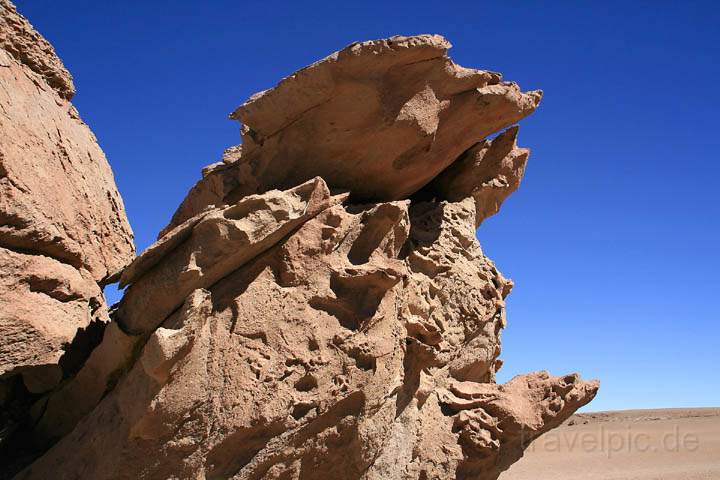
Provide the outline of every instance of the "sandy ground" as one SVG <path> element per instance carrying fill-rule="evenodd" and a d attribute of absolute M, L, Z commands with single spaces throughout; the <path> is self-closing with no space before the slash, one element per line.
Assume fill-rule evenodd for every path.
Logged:
<path fill-rule="evenodd" d="M 544 435 L 529 445 L 523 458 L 500 476 L 500 480 L 720 480 L 720 408 L 694 409 L 634 410 L 577 414 L 560 427 Z"/>

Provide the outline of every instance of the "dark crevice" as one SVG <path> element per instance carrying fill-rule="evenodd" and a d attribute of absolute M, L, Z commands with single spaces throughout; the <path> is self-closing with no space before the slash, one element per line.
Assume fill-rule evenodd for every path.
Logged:
<path fill-rule="evenodd" d="M 336 298 L 322 297 L 313 297 L 309 299 L 309 306 L 316 310 L 323 311 L 331 316 L 336 318 L 342 327 L 349 330 L 355 331 L 359 329 L 362 321 L 352 309 L 342 301 Z"/>
<path fill-rule="evenodd" d="M 299 403 L 294 406 L 291 414 L 294 419 L 298 421 L 305 417 L 305 416 L 318 406 L 315 402 L 310 402 L 308 403 Z"/>
<path fill-rule="evenodd" d="M 78 329 L 72 341 L 63 346 L 64 352 L 59 360 L 59 364 L 63 372 L 63 378 L 68 378 L 75 375 L 82 367 L 94 349 L 101 343 L 107 323 L 99 319 L 95 319 L 89 323 L 87 327 Z"/>
<path fill-rule="evenodd" d="M 377 361 L 375 357 L 368 353 L 363 349 L 357 346 L 350 348 L 347 352 L 348 356 L 354 359 L 356 366 L 360 369 L 367 371 L 374 371 L 376 368 Z"/>
<path fill-rule="evenodd" d="M 43 394 L 31 394 L 25 386 L 21 375 L 15 375 L 8 378 L 0 379 L 0 480 L 8 480 L 45 452 L 45 445 L 34 445 L 31 439 L 31 433 L 37 420 L 30 416 L 31 407 L 41 398 Z M 41 419 L 43 411 L 36 417 Z"/>

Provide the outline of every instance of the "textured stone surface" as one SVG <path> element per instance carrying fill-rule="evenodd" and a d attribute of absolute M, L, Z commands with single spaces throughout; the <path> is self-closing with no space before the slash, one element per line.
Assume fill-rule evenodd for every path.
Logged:
<path fill-rule="evenodd" d="M 55 53 L 51 44 L 39 34 L 25 18 L 18 13 L 14 5 L 7 0 L 0 0 L 0 48 L 15 58 L 18 62 L 23 64 L 41 77 L 45 84 L 56 90 L 59 96 L 69 101 L 75 93 L 75 87 L 71 76 Z M 11 68 L 6 63 L 4 68 Z"/>
<path fill-rule="evenodd" d="M 516 141 L 519 128 L 515 126 L 504 131 L 491 141 L 487 140 L 477 143 L 466 151 L 449 167 L 431 182 L 420 195 L 455 201 L 471 196 L 476 200 L 476 226 L 479 226 L 482 221 L 498 212 L 503 201 L 518 188 L 530 153 L 528 149 L 518 147 Z"/>
<path fill-rule="evenodd" d="M 117 319 L 127 331 L 138 333 L 151 332 L 173 311 L 178 308 L 194 289 L 209 287 L 267 249 L 331 203 L 330 193 L 324 181 L 319 177 L 285 192 L 273 191 L 244 198 L 234 205 L 203 214 L 169 233 L 135 260 L 121 278 L 121 285 L 132 282 L 119 308 Z"/>
<path fill-rule="evenodd" d="M 98 282 L 115 273 L 132 260 L 134 253 L 132 234 L 126 218 L 122 201 L 116 189 L 110 168 L 90 129 L 83 123 L 74 107 L 45 82 L 46 78 L 5 50 L 0 48 L 0 85 L 0 103 L 3 113 L 0 117 L 0 246 L 48 256 L 78 268 L 86 268 Z M 10 22 L 19 18 L 4 4 L 0 4 L 4 21 L 0 25 L 3 37 L 11 37 L 14 32 L 5 30 Z M 57 69 L 62 69 L 61 61 L 54 56 L 46 61 Z M 34 59 L 38 52 L 32 51 L 19 57 Z"/>
<path fill-rule="evenodd" d="M 0 0 L 0 455 L 20 443 L 18 436 L 24 434 L 28 406 L 39 396 L 61 386 L 62 382 L 76 373 L 102 336 L 104 326 L 109 320 L 101 288 L 104 281 L 124 267 L 134 256 L 132 234 L 109 166 L 92 133 L 69 101 L 74 93 L 72 79 L 48 42 L 5 0 Z M 7 453 L 12 461 L 19 457 L 14 453 Z"/>
<path fill-rule="evenodd" d="M 499 354 L 499 333 L 504 323 L 504 299 L 511 285 L 482 253 L 474 234 L 475 206 L 472 196 L 460 202 L 433 202 L 414 205 L 404 201 L 358 206 L 330 205 L 287 236 L 210 287 L 194 289 L 180 309 L 169 315 L 148 339 L 130 371 L 79 425 L 18 478 L 42 478 L 50 472 L 61 472 L 57 478 L 350 478 L 493 478 L 520 456 L 524 443 L 557 424 L 593 397 L 598 385 L 572 376 L 558 378 L 536 373 L 499 386 L 493 382 Z M 168 260 L 190 242 L 191 236 L 163 255 Z M 195 286 L 206 285 L 197 276 Z"/>
<path fill-rule="evenodd" d="M 321 176 L 331 187 L 349 191 L 354 201 L 386 201 L 406 198 L 426 184 L 466 150 L 489 135 L 513 124 L 533 112 L 543 95 L 540 91 L 522 92 L 516 84 L 502 81 L 498 73 L 460 67 L 446 56 L 450 43 L 439 35 L 422 35 L 355 43 L 283 79 L 276 87 L 255 95 L 233 112 L 231 117 L 242 122 L 243 144 L 228 151 L 220 164 L 206 170 L 204 179 L 193 188 L 176 213 L 168 229 L 195 215 L 209 205 L 232 203 L 237 197 L 274 188 L 289 188 L 315 176 Z"/>
<path fill-rule="evenodd" d="M 13 293 L 6 305 L 18 315 L 38 297 L 38 308 L 74 310 L 105 319 L 97 282 L 129 262 L 118 278 L 127 291 L 83 356 L 70 359 L 68 369 L 52 348 L 41 349 L 43 365 L 62 365 L 59 372 L 36 370 L 24 379 L 25 403 L 11 405 L 24 413 L 24 420 L 9 424 L 16 432 L 12 459 L 0 456 L 1 465 L 17 479 L 336 479 L 494 479 L 521 455 L 530 440 L 558 425 L 594 397 L 599 384 L 571 375 L 555 377 L 543 372 L 520 376 L 503 385 L 496 384 L 506 299 L 513 286 L 483 253 L 474 231 L 519 184 L 529 152 L 516 145 L 517 127 L 502 131 L 534 110 L 541 93 L 521 93 L 515 84 L 500 82 L 499 74 L 458 67 L 445 55 L 450 44 L 440 36 L 424 35 L 356 43 L 286 78 L 274 89 L 255 95 L 232 114 L 243 123 L 243 145 L 228 149 L 221 162 L 208 166 L 156 243 L 131 262 L 122 246 L 123 227 L 100 244 L 92 243 L 100 228 L 81 222 L 61 228 L 73 234 L 46 236 L 41 217 L 14 229 L 16 242 L 32 240 L 34 250 L 19 252 L 0 242 L 0 260 L 11 274 L 0 285 Z M 77 210 L 76 218 L 101 206 L 80 182 L 53 200 Z M 74 339 L 68 321 L 55 323 L 41 316 L 32 326 L 49 338 Z M 9 358 L 44 344 L 27 337 L 6 349 Z M 1 384 L 0 398 L 17 388 L 16 384 Z M 123 212 L 119 209 L 104 211 L 106 221 Z M 16 64 L 28 76 L 38 71 Z M 67 103 L 53 91 L 59 107 Z M 74 198 L 87 192 L 86 204 Z M 97 185 L 110 185 L 102 175 Z"/>
<path fill-rule="evenodd" d="M 0 333 L 0 377 L 5 378 L 17 374 L 24 374 L 25 385 L 31 392 L 38 393 L 46 391 L 55 386 L 62 379 L 62 371 L 59 362 L 64 353 L 64 347 L 72 342 L 79 329 L 86 329 L 94 318 L 99 321 L 107 321 L 107 315 L 101 291 L 89 274 L 45 256 L 22 254 L 0 247 Z"/>

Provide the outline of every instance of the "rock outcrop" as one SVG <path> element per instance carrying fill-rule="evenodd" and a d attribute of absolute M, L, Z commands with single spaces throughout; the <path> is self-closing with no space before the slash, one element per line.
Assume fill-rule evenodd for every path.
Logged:
<path fill-rule="evenodd" d="M 42 478 L 50 472 L 61 472 L 58 478 L 363 478 L 367 479 L 494 478 L 521 455 L 523 447 L 539 434 L 556 425 L 592 398 L 598 385 L 571 375 L 560 378 L 535 373 L 499 386 L 493 382 L 499 364 L 499 333 L 504 325 L 504 299 L 512 286 L 482 253 L 475 237 L 475 202 L 471 196 L 460 202 L 391 202 L 348 206 L 335 202 L 319 178 L 299 187 L 307 192 L 311 186 L 319 203 L 298 227 L 268 248 L 265 236 L 249 235 L 235 244 L 232 225 L 261 226 L 264 232 L 273 232 L 305 203 L 294 188 L 282 193 L 271 191 L 199 215 L 137 258 L 131 269 L 133 281 L 114 318 L 118 325 L 137 334 L 137 355 L 125 376 L 104 396 L 95 409 L 78 412 L 74 428 L 18 478 Z M 178 309 L 169 306 L 144 318 L 147 292 L 167 281 L 181 282 L 188 271 L 196 288 L 186 296 L 180 287 L 158 289 L 159 297 L 175 291 L 186 297 Z M 188 251 L 200 252 L 195 237 L 207 239 L 212 266 L 220 280 L 210 285 L 197 270 L 205 270 Z M 51 397 L 58 408 L 47 412 L 41 423 L 51 425 L 68 413 Z M 258 253 L 244 264 L 226 259 L 250 250 Z M 286 215 L 267 214 L 270 204 L 283 205 Z M 225 254 L 213 254 L 223 237 L 229 246 Z M 180 240 L 172 240 L 182 229 L 193 229 Z M 93 354 L 104 350 L 104 341 Z"/>
<path fill-rule="evenodd" d="M 221 162 L 209 166 L 155 243 L 116 276 L 127 289 L 92 351 L 76 364 L 72 374 L 39 391 L 27 413 L 26 444 L 49 449 L 14 477 L 20 480 L 52 478 L 135 479 L 494 479 L 518 458 L 531 440 L 557 425 L 594 397 L 599 383 L 583 381 L 575 374 L 556 378 L 544 372 L 520 376 L 503 385 L 496 383 L 506 299 L 513 285 L 482 252 L 475 230 L 518 187 L 529 152 L 516 146 L 517 122 L 536 108 L 541 95 L 500 80 L 500 74 L 458 67 L 447 56 L 448 42 L 440 36 L 421 35 L 354 44 L 284 79 L 277 87 L 254 96 L 231 115 L 242 122 L 243 146 L 229 148 Z M 28 263 L 25 272 L 59 272 L 70 280 L 60 285 L 38 279 L 28 283 L 28 292 L 42 291 L 53 298 L 73 296 L 75 303 L 98 294 L 72 285 L 101 280 L 113 269 L 88 250 L 89 258 L 78 265 L 47 257 L 54 264 Z M 4 262 L 14 266 L 30 253 L 12 251 Z M 128 249 L 110 257 L 116 267 L 126 262 Z M 93 230 L 68 237 L 87 238 Z M 23 282 L 19 272 L 8 281 Z"/>
<path fill-rule="evenodd" d="M 243 196 L 278 188 L 289 188 L 319 175 L 333 188 L 350 192 L 352 201 L 388 201 L 405 199 L 425 185 L 478 141 L 515 123 L 534 111 L 543 95 L 540 91 L 522 92 L 516 83 L 502 81 L 499 73 L 464 68 L 451 61 L 447 55 L 450 43 L 438 34 L 355 43 L 284 79 L 274 88 L 254 95 L 231 114 L 231 118 L 242 122 L 242 145 L 229 150 L 221 162 L 206 169 L 204 177 L 190 192 L 163 233 L 210 206 L 232 203 Z"/>
<path fill-rule="evenodd" d="M 93 348 L 101 339 L 104 326 L 109 320 L 101 287 L 134 258 L 133 237 L 109 166 L 91 131 L 82 121 L 70 101 L 74 93 L 72 78 L 52 48 L 6 0 L 0 0 L 0 183 L 0 409 L 0 451 L 11 447 L 24 418 L 27 404 L 75 374 Z"/>

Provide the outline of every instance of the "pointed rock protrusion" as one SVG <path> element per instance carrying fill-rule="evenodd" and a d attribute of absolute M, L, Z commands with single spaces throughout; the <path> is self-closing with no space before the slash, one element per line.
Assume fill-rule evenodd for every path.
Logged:
<path fill-rule="evenodd" d="M 285 78 L 275 87 L 254 95 L 232 113 L 231 118 L 242 122 L 242 149 L 232 149 L 221 162 L 207 169 L 203 179 L 194 186 L 163 233 L 201 212 L 206 207 L 230 203 L 243 196 L 277 188 L 289 188 L 315 176 L 321 176 L 331 188 L 350 192 L 352 202 L 404 200 L 423 187 L 474 144 L 524 118 L 536 109 L 542 96 L 540 91 L 522 92 L 516 83 L 502 81 L 498 73 L 457 66 L 446 54 L 451 44 L 440 35 L 417 35 L 355 43 Z"/>
<path fill-rule="evenodd" d="M 517 136 L 519 127 L 513 126 L 491 140 L 486 140 L 475 145 L 462 154 L 458 160 L 451 165 L 427 186 L 424 193 L 428 196 L 433 196 L 439 199 L 456 202 L 468 197 L 474 197 L 476 208 L 476 228 L 485 219 L 497 213 L 504 200 L 519 187 L 530 153 L 529 149 L 517 147 Z"/>

